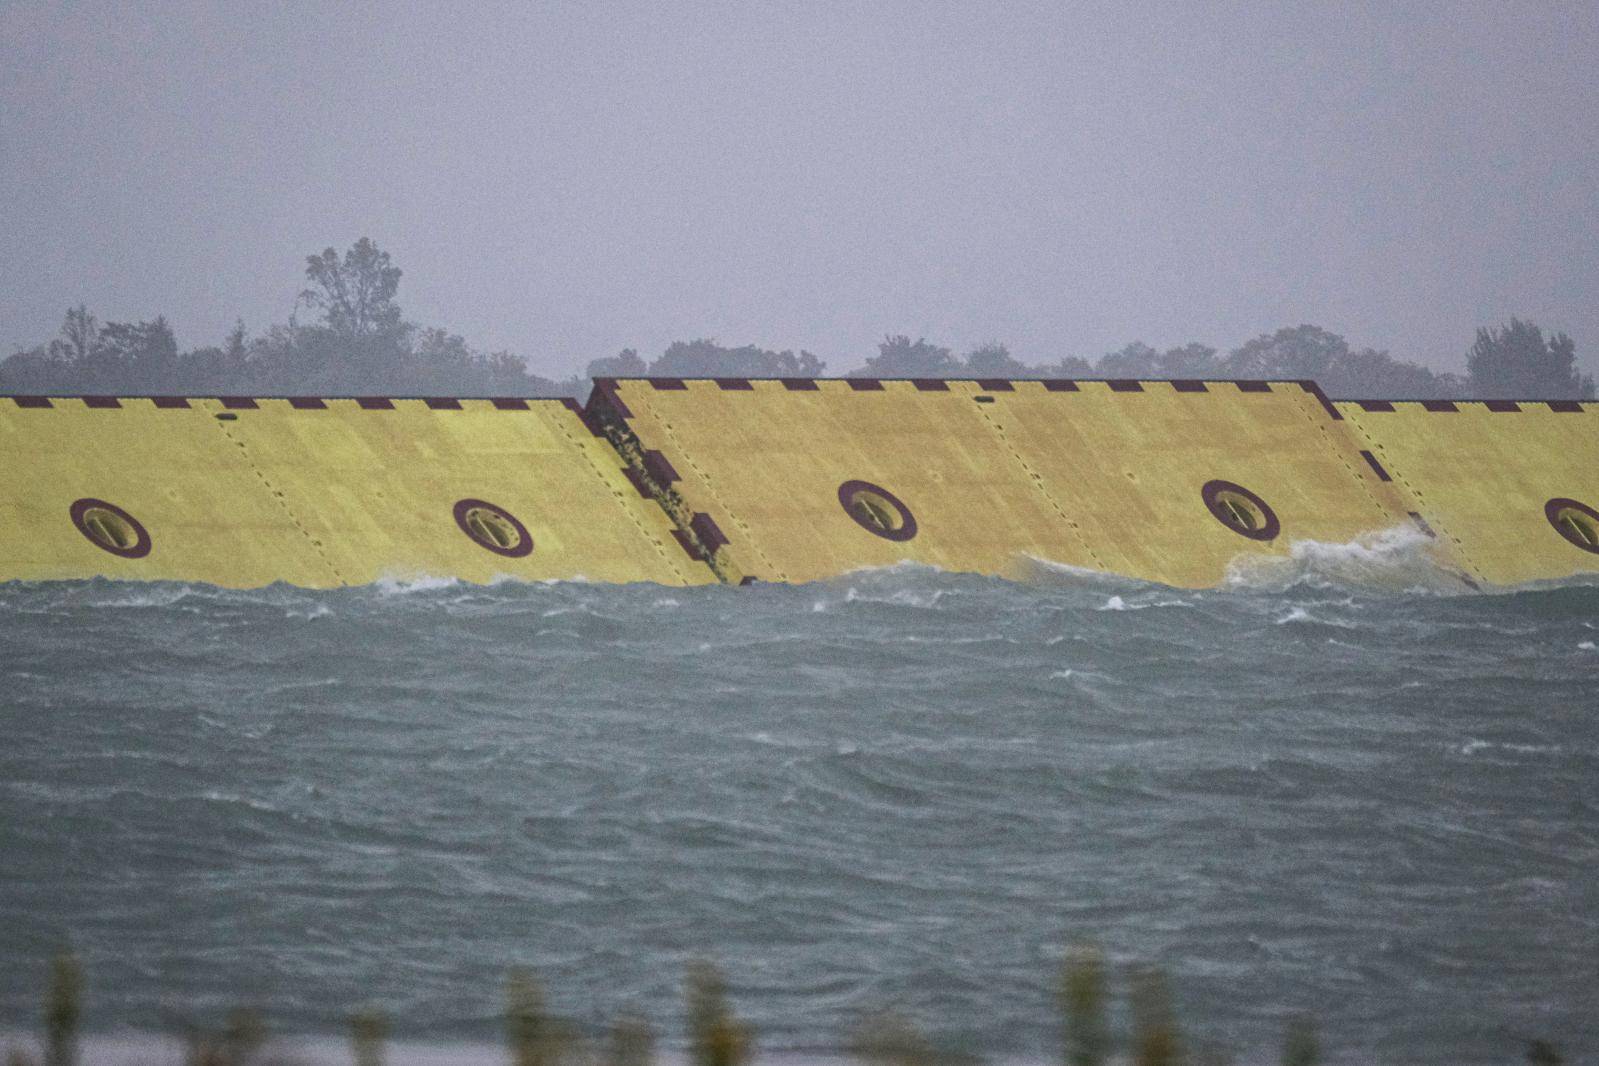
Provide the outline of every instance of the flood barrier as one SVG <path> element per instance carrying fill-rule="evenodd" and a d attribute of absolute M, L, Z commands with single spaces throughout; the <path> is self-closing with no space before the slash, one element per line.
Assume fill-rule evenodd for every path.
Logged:
<path fill-rule="evenodd" d="M 1509 584 L 1599 570 L 1599 404 L 1588 402 L 1330 402 L 1312 382 L 598 378 L 588 404 L 546 399 L 0 397 L 0 580 L 115 579 L 204 581 L 227 587 L 360 585 L 388 578 L 648 581 L 671 585 L 806 581 L 903 561 L 1025 579 L 1044 562 L 1192 588 L 1221 585 L 1241 562 L 1286 557 L 1305 542 L 1345 543 L 1395 529 L 1415 531 L 1438 570 L 1468 585 Z"/>
<path fill-rule="evenodd" d="M 1337 403 L 1336 408 L 1355 433 L 1363 456 L 1404 496 L 1407 506 L 1441 539 L 1448 542 L 1466 569 L 1481 583 L 1508 585 L 1599 570 L 1599 402 L 1431 401 L 1406 402 L 1366 401 Z"/>
<path fill-rule="evenodd" d="M 654 494 L 666 500 L 679 529 L 728 581 L 799 581 L 905 560 L 951 569 L 1023 577 L 1038 560 L 1187 587 L 1217 586 L 1241 556 L 1286 554 L 1297 540 L 1345 541 L 1412 522 L 1402 494 L 1362 462 L 1349 427 L 1313 384 L 1297 382 L 946 380 L 722 380 L 608 379 L 597 382 L 589 416 L 604 425 Z M 1440 545 L 1440 565 L 1453 565 L 1448 545 Z"/>
<path fill-rule="evenodd" d="M 449 576 L 471 581 L 572 579 L 681 585 L 713 582 L 713 572 L 682 550 L 662 510 L 627 479 L 615 449 L 586 426 L 575 403 L 560 400 L 0 397 L 0 579 L 44 580 L 92 578 L 198 581 L 229 587 L 255 587 L 278 581 L 306 587 L 328 587 L 425 576 Z"/>

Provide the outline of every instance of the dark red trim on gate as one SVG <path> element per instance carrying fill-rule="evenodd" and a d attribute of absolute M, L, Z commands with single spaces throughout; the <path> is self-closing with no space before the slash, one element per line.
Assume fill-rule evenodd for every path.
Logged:
<path fill-rule="evenodd" d="M 643 463 L 645 470 L 654 481 L 663 487 L 680 480 L 680 476 L 668 459 L 661 451 L 651 449 L 643 452 Z"/>
<path fill-rule="evenodd" d="M 729 541 L 711 516 L 703 512 L 695 512 L 690 522 L 690 529 L 709 552 L 713 552 L 722 546 L 727 545 Z"/>
<path fill-rule="evenodd" d="M 1298 382 L 1302 389 L 1316 398 L 1321 404 L 1332 420 L 1343 420 L 1342 414 L 1321 388 L 1318 383 L 1312 380 L 1306 379 Z"/>

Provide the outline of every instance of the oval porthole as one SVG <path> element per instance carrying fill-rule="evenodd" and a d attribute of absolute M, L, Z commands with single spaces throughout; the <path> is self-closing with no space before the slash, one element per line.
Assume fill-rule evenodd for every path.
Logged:
<path fill-rule="evenodd" d="M 72 504 L 69 511 L 72 522 L 82 535 L 97 547 L 111 554 L 130 559 L 141 558 L 149 554 L 152 545 L 149 534 L 140 522 L 124 509 L 106 501 L 93 498 L 82 498 Z"/>
<path fill-rule="evenodd" d="M 462 499 L 454 506 L 455 522 L 468 537 L 485 549 L 507 557 L 525 557 L 534 550 L 534 542 L 526 527 L 513 514 L 489 502 L 478 499 Z"/>
<path fill-rule="evenodd" d="M 1272 509 L 1260 496 L 1237 484 L 1222 480 L 1212 480 L 1202 487 L 1202 497 L 1206 506 L 1217 520 L 1235 533 L 1253 540 L 1266 541 L 1274 539 L 1281 530 L 1280 522 Z"/>
<path fill-rule="evenodd" d="M 1580 502 L 1569 498 L 1556 498 L 1548 501 L 1545 507 L 1546 518 L 1561 536 L 1578 548 L 1599 555 L 1599 511 Z"/>
<path fill-rule="evenodd" d="M 838 499 L 845 512 L 860 526 L 875 535 L 893 541 L 901 542 L 911 540 L 917 533 L 917 523 L 909 508 L 896 496 L 880 486 L 862 480 L 851 480 L 843 483 L 838 489 Z"/>

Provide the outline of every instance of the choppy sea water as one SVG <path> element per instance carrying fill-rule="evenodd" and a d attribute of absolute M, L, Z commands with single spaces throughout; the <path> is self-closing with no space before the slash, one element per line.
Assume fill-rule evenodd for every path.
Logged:
<path fill-rule="evenodd" d="M 248 1002 L 290 1034 L 336 1034 L 353 1008 L 378 1003 L 417 1040 L 493 1039 L 506 967 L 532 965 L 556 1010 L 597 1032 L 621 1010 L 642 1011 L 670 1043 L 681 1034 L 680 982 L 688 959 L 717 959 L 763 1050 L 841 1047 L 863 1009 L 896 1006 L 949 1044 L 1001 1058 L 1055 1058 L 1057 968 L 1068 941 L 1091 937 L 1116 967 L 1152 961 L 1168 969 L 1187 1038 L 1265 1056 L 1295 1013 L 1315 1014 L 1330 1061 L 1511 1062 L 1535 1036 L 1582 1062 L 1599 1055 L 1599 592 L 1593 583 L 1470 595 L 1395 549 L 1307 547 L 1218 591 L 1185 592 L 1041 567 L 1033 585 L 898 567 L 808 586 L 729 589 L 405 582 L 335 592 L 93 582 L 0 587 L 0 1029 L 34 1027 L 47 960 L 69 944 L 86 965 L 91 1028 L 153 1033 Z"/>

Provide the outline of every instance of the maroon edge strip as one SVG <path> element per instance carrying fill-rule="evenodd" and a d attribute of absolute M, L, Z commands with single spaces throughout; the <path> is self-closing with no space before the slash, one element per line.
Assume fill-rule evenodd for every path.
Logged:
<path fill-rule="evenodd" d="M 644 480 L 643 475 L 635 468 L 631 466 L 626 466 L 622 468 L 624 475 L 637 491 L 640 496 L 646 499 L 650 499 L 651 495 Z"/>
<path fill-rule="evenodd" d="M 1123 393 L 1140 393 L 1144 391 L 1143 386 L 1139 381 L 1127 379 L 1113 379 L 1106 382 L 1112 392 Z"/>
<path fill-rule="evenodd" d="M 717 524 L 709 514 L 702 512 L 695 512 L 690 522 L 690 529 L 705 547 L 712 552 L 729 543 L 728 539 L 722 532 Z"/>
<path fill-rule="evenodd" d="M 326 410 L 327 406 L 324 400 L 314 397 L 288 397 L 291 408 L 298 410 Z"/>
<path fill-rule="evenodd" d="M 850 388 L 854 391 L 882 391 L 884 387 L 881 380 L 873 378 L 848 378 Z"/>
<path fill-rule="evenodd" d="M 649 378 L 652 387 L 659 391 L 682 391 L 688 389 L 685 380 L 678 378 Z"/>
<path fill-rule="evenodd" d="M 815 380 L 806 378 L 781 378 L 782 384 L 787 391 L 819 391 L 819 386 Z"/>
<path fill-rule="evenodd" d="M 1075 380 L 1065 379 L 1046 379 L 1044 383 L 1046 390 L 1050 392 L 1076 392 L 1080 391 L 1078 384 Z"/>
<path fill-rule="evenodd" d="M 151 400 L 157 409 L 189 409 L 191 405 L 188 398 L 180 396 L 151 396 Z"/>
<path fill-rule="evenodd" d="M 249 397 L 231 396 L 223 396 L 217 398 L 226 410 L 252 410 L 257 409 L 258 405 L 255 399 Z"/>
<path fill-rule="evenodd" d="M 53 408 L 53 404 L 49 398 L 43 396 L 25 395 L 16 395 L 11 398 L 17 407 L 29 409 L 46 409 Z"/>
<path fill-rule="evenodd" d="M 1304 379 L 1298 382 L 1302 389 L 1316 398 L 1321 404 L 1332 420 L 1344 420 L 1341 413 L 1315 380 Z"/>
<path fill-rule="evenodd" d="M 1551 411 L 1555 413 L 1580 413 L 1584 410 L 1581 401 L 1565 400 L 1556 400 L 1554 401 L 1548 401 L 1547 404 Z"/>
<path fill-rule="evenodd" d="M 680 529 L 672 528 L 671 534 L 679 545 L 691 559 L 697 562 L 707 562 L 707 556 L 695 546 L 694 542 Z"/>
<path fill-rule="evenodd" d="M 979 379 L 975 382 L 979 388 L 985 391 L 1002 392 L 1009 392 L 1014 391 L 1014 385 L 1009 380 L 993 379 Z"/>
<path fill-rule="evenodd" d="M 1414 511 L 1406 512 L 1420 531 L 1429 538 L 1436 538 L 1436 534 L 1421 514 Z"/>
<path fill-rule="evenodd" d="M 463 410 L 459 399 L 444 397 L 432 397 L 425 399 L 426 406 L 431 410 Z"/>
<path fill-rule="evenodd" d="M 1488 411 L 1498 413 L 1516 413 L 1521 411 L 1520 404 L 1514 401 L 1498 400 L 1489 400 L 1484 402 Z"/>
<path fill-rule="evenodd" d="M 663 453 L 658 450 L 651 449 L 643 452 L 643 465 L 649 476 L 659 484 L 665 486 L 680 480 L 680 476 L 673 466 Z"/>
<path fill-rule="evenodd" d="M 94 409 L 117 409 L 121 407 L 121 403 L 118 398 L 110 396 L 84 396 L 80 398 L 87 408 Z"/>
<path fill-rule="evenodd" d="M 1271 383 L 1267 381 L 1245 380 L 1239 380 L 1236 384 L 1240 392 L 1251 393 L 1270 393 L 1273 391 Z"/>
<path fill-rule="evenodd" d="M 394 405 L 392 400 L 382 397 L 357 397 L 357 403 L 359 408 L 363 410 L 394 410 Z"/>
<path fill-rule="evenodd" d="M 945 392 L 949 391 L 948 382 L 942 379 L 913 379 L 913 385 L 919 391 L 930 391 Z"/>
<path fill-rule="evenodd" d="M 1374 413 L 1382 413 L 1393 412 L 1395 409 L 1393 403 L 1388 401 L 1372 400 L 1361 400 L 1356 402 L 1363 411 Z"/>
<path fill-rule="evenodd" d="M 1382 482 L 1391 482 L 1392 478 L 1381 464 L 1375 455 L 1369 450 L 1361 449 L 1360 453 L 1374 472 Z"/>
<path fill-rule="evenodd" d="M 581 403 L 577 399 L 568 396 L 559 398 L 563 407 L 575 414 L 581 424 L 595 437 L 605 437 L 601 421 Z"/>
<path fill-rule="evenodd" d="M 502 397 L 491 401 L 496 410 L 509 411 L 530 410 L 527 400 L 520 398 L 508 398 Z"/>
<path fill-rule="evenodd" d="M 624 420 L 633 417 L 633 413 L 620 396 L 618 390 L 618 380 L 614 378 L 595 378 L 587 407 L 591 416 L 595 415 L 598 409 L 607 407 L 619 418 Z"/>
<path fill-rule="evenodd" d="M 747 378 L 715 378 L 714 381 L 718 388 L 724 391 L 753 391 L 753 386 Z"/>
<path fill-rule="evenodd" d="M 1170 383 L 1175 391 L 1181 393 L 1208 393 L 1208 387 L 1205 382 L 1198 380 L 1174 380 Z"/>
<path fill-rule="evenodd" d="M 1436 413 L 1458 413 L 1458 407 L 1453 401 L 1445 400 L 1422 400 L 1422 406 L 1425 411 Z"/>

